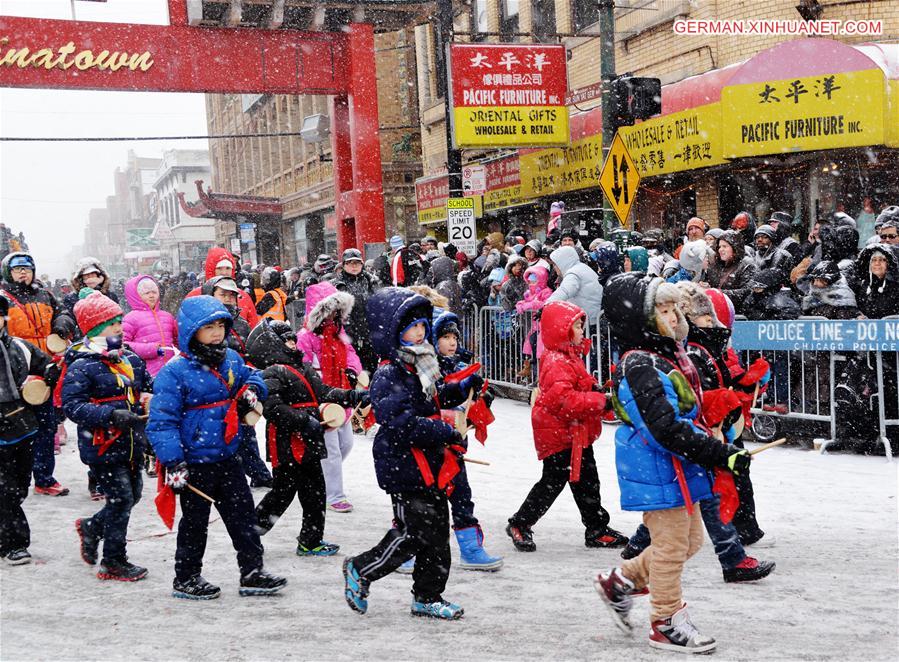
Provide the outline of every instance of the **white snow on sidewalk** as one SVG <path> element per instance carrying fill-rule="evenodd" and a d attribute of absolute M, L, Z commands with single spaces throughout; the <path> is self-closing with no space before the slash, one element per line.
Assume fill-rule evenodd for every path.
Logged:
<path fill-rule="evenodd" d="M 497 417 L 485 448 L 472 439 L 470 456 L 490 461 L 490 466 L 467 465 L 478 514 L 485 532 L 488 552 L 505 556 L 506 566 L 495 575 L 452 569 L 445 597 L 465 607 L 465 620 L 453 623 L 423 621 L 409 616 L 411 578 L 395 574 L 372 585 L 368 614 L 361 616 L 349 610 L 343 598 L 342 559 L 376 544 L 391 524 L 390 501 L 375 483 L 370 438 L 360 437 L 345 465 L 346 490 L 356 509 L 350 514 L 328 513 L 326 539 L 341 545 L 341 554 L 327 559 L 295 557 L 300 510 L 295 503 L 264 539 L 267 569 L 290 578 L 286 591 L 275 598 L 240 598 L 237 593 L 239 577 L 233 548 L 214 510 L 203 575 L 223 588 L 222 598 L 208 603 L 171 599 L 175 542 L 154 511 L 155 479 L 145 478 L 143 498 L 132 514 L 128 550 L 131 561 L 149 567 L 149 578 L 134 584 L 99 581 L 79 557 L 74 519 L 90 515 L 100 507 L 88 499 L 85 467 L 79 462 L 73 428 L 57 464 L 56 477 L 73 492 L 61 498 L 30 495 L 24 506 L 32 526 L 33 565 L 0 568 L 0 660 L 201 660 L 362 659 L 371 660 L 672 659 L 678 656 L 648 649 L 648 601 L 638 597 L 635 609 L 636 634 L 630 639 L 615 628 L 591 585 L 597 571 L 619 563 L 618 551 L 586 549 L 578 512 L 567 489 L 535 530 L 536 554 L 516 553 L 503 529 L 541 472 L 531 437 L 528 406 L 498 399 L 493 407 Z M 756 456 L 753 471 L 760 524 L 777 539 L 777 547 L 758 551 L 756 556 L 777 561 L 775 574 L 756 584 L 725 584 L 709 541 L 686 567 L 683 590 L 697 627 L 718 639 L 717 660 L 889 660 L 897 657 L 897 466 L 879 458 L 815 453 L 782 446 Z M 604 503 L 612 514 L 612 525 L 630 535 L 640 520 L 640 514 L 620 512 L 614 465 L 613 427 L 607 426 L 596 448 Z M 455 565 L 459 550 L 452 541 Z"/>

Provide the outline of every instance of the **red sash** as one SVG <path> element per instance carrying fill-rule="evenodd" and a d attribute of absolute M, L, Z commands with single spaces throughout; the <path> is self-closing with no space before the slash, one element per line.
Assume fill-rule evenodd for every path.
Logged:
<path fill-rule="evenodd" d="M 122 434 L 122 430 L 115 428 L 96 428 L 93 432 L 93 446 L 99 446 L 98 456 L 102 456 L 109 448 Z M 102 398 L 91 398 L 90 402 L 93 404 L 100 404 L 119 401 L 128 401 L 125 395 Z"/>
<path fill-rule="evenodd" d="M 210 367 L 210 372 L 219 379 L 229 392 L 229 398 L 206 404 L 192 406 L 187 410 L 210 409 L 227 405 L 228 409 L 224 418 L 225 426 L 224 436 L 226 445 L 230 444 L 238 434 L 240 423 L 237 412 L 237 402 L 248 388 L 247 385 L 242 386 L 233 396 L 230 396 L 230 387 L 227 382 L 218 371 Z"/>
<path fill-rule="evenodd" d="M 311 396 L 312 400 L 290 404 L 290 408 L 299 409 L 309 407 L 314 407 L 314 414 L 318 417 L 318 401 L 314 390 L 309 382 L 301 372 L 286 364 L 279 364 L 295 376 L 304 384 Z M 267 442 L 273 468 L 277 467 L 280 463 L 278 458 L 276 436 L 277 438 L 277 427 L 270 422 L 267 432 Z M 305 450 L 305 442 L 300 434 L 295 432 L 291 434 L 290 446 L 292 455 L 297 464 L 301 464 Z"/>

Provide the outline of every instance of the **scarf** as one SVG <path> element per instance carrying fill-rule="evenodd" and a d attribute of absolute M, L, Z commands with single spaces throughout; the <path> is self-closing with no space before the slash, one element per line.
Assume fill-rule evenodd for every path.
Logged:
<path fill-rule="evenodd" d="M 224 342 L 217 344 L 205 344 L 201 343 L 194 338 L 189 341 L 189 348 L 199 363 L 209 367 L 216 368 L 221 365 L 226 356 L 227 350 L 227 344 Z"/>
<path fill-rule="evenodd" d="M 321 356 L 321 369 L 322 379 L 326 385 L 349 390 L 350 385 L 345 371 L 347 367 L 347 351 L 346 346 L 339 336 L 340 328 L 335 321 L 329 319 L 322 323 L 321 328 L 322 345 Z"/>
<path fill-rule="evenodd" d="M 418 345 L 402 346 L 397 349 L 397 354 L 400 359 L 414 368 L 417 374 L 424 394 L 432 398 L 436 393 L 436 383 L 442 376 L 434 348 L 431 344 L 424 342 Z"/>

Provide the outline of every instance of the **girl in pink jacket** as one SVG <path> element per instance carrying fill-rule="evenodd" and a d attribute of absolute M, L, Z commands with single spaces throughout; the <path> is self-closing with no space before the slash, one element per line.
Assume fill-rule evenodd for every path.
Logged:
<path fill-rule="evenodd" d="M 309 363 L 319 372 L 325 385 L 345 389 L 355 388 L 357 376 L 362 372 L 362 365 L 344 329 L 354 304 L 354 297 L 346 292 L 339 291 L 329 282 L 322 282 L 307 288 L 305 294 L 305 313 L 304 328 L 297 334 L 297 349 L 304 353 L 304 362 Z M 350 423 L 352 411 L 347 408 L 345 419 L 340 427 L 326 431 L 324 437 L 328 456 L 321 461 L 326 485 L 326 502 L 330 510 L 347 514 L 353 509 L 344 492 L 342 474 L 342 462 L 353 447 L 353 431 Z"/>
<path fill-rule="evenodd" d="M 519 314 L 529 311 L 534 314 L 541 310 L 553 292 L 548 286 L 549 271 L 540 265 L 535 265 L 528 268 L 525 272 L 524 277 L 528 287 L 522 300 L 516 304 L 516 310 Z M 532 325 L 523 342 L 522 352 L 531 359 L 535 379 L 536 360 L 542 356 L 544 348 L 540 334 L 540 326 L 539 321 L 532 318 Z"/>
<path fill-rule="evenodd" d="M 159 306 L 159 288 L 154 278 L 147 275 L 139 275 L 127 281 L 124 288 L 126 299 L 132 310 L 123 318 L 123 339 L 130 349 L 145 361 L 148 370 L 154 378 L 168 360 L 174 356 L 173 348 L 177 346 L 177 326 L 174 317 Z"/>

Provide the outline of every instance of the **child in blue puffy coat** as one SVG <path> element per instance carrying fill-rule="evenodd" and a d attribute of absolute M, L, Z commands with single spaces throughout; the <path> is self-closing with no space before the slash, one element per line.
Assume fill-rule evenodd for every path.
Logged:
<path fill-rule="evenodd" d="M 238 456 L 240 421 L 268 392 L 260 373 L 247 365 L 238 353 L 228 347 L 226 340 L 232 323 L 232 316 L 223 304 L 209 295 L 185 299 L 178 313 L 178 339 L 181 355 L 164 366 L 157 375 L 147 432 L 158 459 L 167 469 L 166 481 L 180 496 L 182 515 L 178 528 L 173 597 L 208 600 L 219 597 L 221 590 L 201 577 L 211 503 L 190 488 L 195 488 L 212 498 L 235 547 L 241 575 L 240 595 L 271 595 L 281 590 L 287 583 L 286 579 L 271 575 L 263 569 L 263 550 L 255 524 L 254 502 Z"/>
<path fill-rule="evenodd" d="M 359 613 L 366 613 L 369 584 L 391 573 L 412 556 L 416 557 L 413 579 L 412 615 L 453 620 L 463 617 L 463 608 L 442 599 L 451 566 L 447 491 L 451 491 L 465 448 L 465 441 L 453 427 L 440 419 L 440 409 L 455 407 L 462 403 L 469 388 L 480 389 L 484 381 L 462 382 L 437 389 L 442 377 L 434 348 L 427 340 L 432 316 L 432 306 L 426 298 L 405 288 L 387 287 L 376 292 L 367 302 L 367 313 L 373 347 L 383 360 L 372 380 L 370 392 L 373 411 L 380 426 L 372 445 L 378 485 L 390 495 L 393 504 L 394 526 L 374 548 L 344 561 L 345 597 L 350 607 Z"/>
<path fill-rule="evenodd" d="M 629 617 L 633 596 L 649 588 L 651 604 L 650 647 L 689 653 L 707 653 L 717 646 L 714 639 L 699 632 L 690 619 L 681 591 L 681 575 L 685 563 L 703 544 L 703 523 L 697 501 L 712 497 L 709 470 L 719 466 L 736 474 L 747 469 L 751 458 L 746 451 L 717 440 L 701 425 L 701 381 L 683 346 L 689 329 L 679 305 L 681 296 L 676 285 L 635 272 L 615 275 L 607 283 L 605 302 L 611 333 L 623 351 L 614 375 L 613 402 L 622 424 L 616 434 L 616 457 L 622 509 L 642 512 L 653 542 L 640 555 L 597 577 L 595 586 L 618 626 L 629 634 L 632 628 Z"/>

